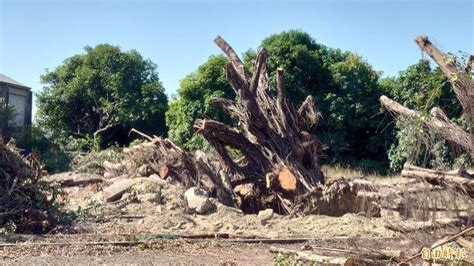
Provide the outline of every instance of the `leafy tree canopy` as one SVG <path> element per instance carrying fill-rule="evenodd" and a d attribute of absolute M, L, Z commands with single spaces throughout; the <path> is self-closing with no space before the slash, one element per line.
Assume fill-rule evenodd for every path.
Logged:
<path fill-rule="evenodd" d="M 170 107 L 166 115 L 166 121 L 169 128 L 169 136 L 178 143 L 182 145 L 187 149 L 193 149 L 202 148 L 204 144 L 204 140 L 194 133 L 193 126 L 195 119 L 202 117 L 209 117 L 224 122 L 230 122 L 230 118 L 218 107 L 215 106 L 210 102 L 212 98 L 219 97 L 229 98 L 231 99 L 235 98 L 235 94 L 226 79 L 224 73 L 224 67 L 228 61 L 223 55 L 210 56 L 207 62 L 198 67 L 197 71 L 185 77 L 180 83 L 180 87 L 178 90 L 178 98 L 170 103 Z"/>
<path fill-rule="evenodd" d="M 166 130 L 164 118 L 164 114 L 167 109 L 167 98 L 156 71 L 156 65 L 149 60 L 145 59 L 135 50 L 124 52 L 118 47 L 107 44 L 101 44 L 94 47 L 84 47 L 85 53 L 72 56 L 65 60 L 63 64 L 52 71 L 42 75 L 41 80 L 45 85 L 42 91 L 37 94 L 38 110 L 38 121 L 41 127 L 47 130 L 54 136 L 59 138 L 70 137 L 82 139 L 91 139 L 96 131 L 106 144 L 112 140 L 116 127 L 125 128 L 134 127 L 140 130 L 156 134 L 164 134 Z"/>

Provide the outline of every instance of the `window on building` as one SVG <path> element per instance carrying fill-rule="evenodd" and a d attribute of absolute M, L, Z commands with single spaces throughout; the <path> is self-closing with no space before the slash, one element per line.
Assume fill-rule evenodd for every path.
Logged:
<path fill-rule="evenodd" d="M 16 110 L 16 115 L 12 123 L 16 126 L 23 126 L 24 124 L 25 113 L 26 105 L 26 97 L 21 95 L 13 94 L 15 93 L 10 93 L 9 96 L 9 104 L 10 106 L 14 106 Z"/>

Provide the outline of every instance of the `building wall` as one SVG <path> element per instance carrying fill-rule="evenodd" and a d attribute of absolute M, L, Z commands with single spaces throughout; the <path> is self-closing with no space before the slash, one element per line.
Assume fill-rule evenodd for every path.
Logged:
<path fill-rule="evenodd" d="M 4 98 L 7 103 L 8 103 L 8 89 L 6 85 L 4 84 L 0 84 L 0 97 Z"/>
<path fill-rule="evenodd" d="M 15 106 L 17 109 L 17 115 L 14 120 L 14 125 L 20 127 L 32 124 L 31 123 L 32 115 L 32 91 L 23 88 L 7 85 L 9 84 L 0 84 L 0 97 L 4 98 L 9 106 Z"/>

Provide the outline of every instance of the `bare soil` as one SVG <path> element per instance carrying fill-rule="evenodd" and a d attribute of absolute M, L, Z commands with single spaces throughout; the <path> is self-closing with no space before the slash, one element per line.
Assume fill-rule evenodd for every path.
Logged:
<path fill-rule="evenodd" d="M 0 237 L 0 262 L 7 264 L 61 265 L 66 264 L 135 264 L 170 265 L 273 265 L 276 255 L 269 252 L 269 246 L 280 246 L 296 250 L 313 249 L 320 247 L 344 249 L 373 254 L 382 251 L 387 254 L 397 254 L 402 250 L 407 254 L 415 254 L 421 247 L 430 245 L 445 234 L 458 231 L 462 228 L 447 228 L 431 232 L 419 232 L 404 234 L 387 229 L 386 225 L 403 219 L 386 213 L 379 217 L 368 217 L 363 213 L 355 214 L 351 213 L 336 217 L 318 215 L 296 216 L 284 216 L 276 214 L 263 225 L 257 214 L 245 214 L 239 210 L 217 203 L 217 208 L 208 214 L 200 215 L 188 212 L 183 195 L 185 190 L 180 184 L 171 184 L 163 180 L 148 178 L 129 189 L 119 200 L 107 203 L 100 201 L 100 191 L 116 179 L 100 184 L 92 184 L 67 188 L 66 207 L 71 210 L 83 209 L 83 220 L 71 226 L 60 227 L 45 236 L 28 236 L 14 235 Z M 255 238 L 267 239 L 308 238 L 297 243 L 244 243 L 235 238 Z M 210 239 L 162 239 L 154 237 L 164 234 L 180 236 L 230 234 L 231 239 L 214 238 Z M 51 181 L 70 178 L 76 173 L 66 173 L 48 177 Z M 160 196 L 158 201 L 150 201 L 139 196 L 153 193 Z M 399 179 L 373 179 L 378 183 L 405 182 Z M 23 245 L 5 246 L 12 243 L 19 243 Z M 130 245 L 123 245 L 124 241 L 131 241 Z M 91 242 L 101 242 L 92 246 Z"/>

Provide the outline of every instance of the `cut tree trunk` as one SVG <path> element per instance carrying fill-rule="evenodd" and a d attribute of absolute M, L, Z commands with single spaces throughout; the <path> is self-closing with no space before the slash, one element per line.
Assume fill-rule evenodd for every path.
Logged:
<path fill-rule="evenodd" d="M 455 171 L 445 172 L 428 169 L 423 168 L 411 165 L 406 163 L 401 173 L 402 177 L 412 178 L 416 178 L 421 179 L 431 184 L 435 185 L 448 186 L 464 192 L 468 194 L 472 197 L 474 197 L 474 179 L 471 175 L 464 171 Z"/>
<path fill-rule="evenodd" d="M 257 209 L 268 207 L 274 207 L 274 209 L 283 209 L 285 213 L 290 213 L 297 197 L 315 189 L 320 183 L 324 183 L 324 178 L 320 169 L 319 156 L 321 145 L 317 137 L 303 130 L 303 128 L 316 124 L 320 114 L 314 109 L 314 100 L 310 95 L 297 111 L 287 100 L 284 79 L 284 73 L 282 69 L 277 69 L 276 84 L 276 89 L 272 90 L 269 85 L 269 80 L 267 72 L 267 51 L 263 48 L 259 53 L 254 64 L 255 70 L 253 74 L 244 65 L 235 52 L 219 35 L 215 40 L 216 45 L 228 56 L 230 62 L 225 68 L 226 77 L 237 95 L 238 101 L 219 98 L 214 99 L 213 103 L 220 106 L 238 120 L 241 131 L 211 119 L 199 119 L 195 121 L 194 127 L 197 133 L 201 134 L 218 152 L 226 174 L 232 177 L 230 183 L 233 188 L 242 184 L 254 184 L 258 195 L 256 203 Z M 245 156 L 244 160 L 233 160 L 228 151 L 228 147 L 239 150 Z"/>

